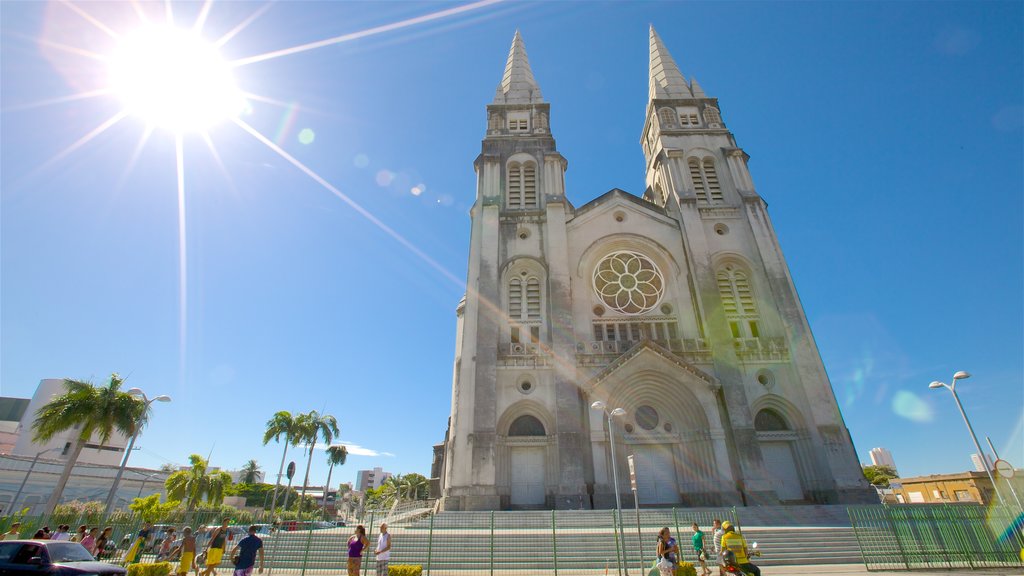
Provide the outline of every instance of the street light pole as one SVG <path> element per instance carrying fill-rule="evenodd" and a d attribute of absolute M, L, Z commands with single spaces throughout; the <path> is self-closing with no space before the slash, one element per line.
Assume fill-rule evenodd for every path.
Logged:
<path fill-rule="evenodd" d="M 119 467 L 106 500 L 104 510 L 104 516 L 108 516 L 114 503 L 118 487 L 137 438 L 141 432 L 142 425 L 152 403 L 156 401 L 165 402 L 171 402 L 170 396 L 164 395 L 159 395 L 149 400 L 146 395 L 140 388 L 131 388 L 127 393 L 134 396 L 140 396 L 145 404 L 145 408 L 142 413 L 140 420 L 136 422 L 134 431 L 125 452 L 125 454 Z"/>
<path fill-rule="evenodd" d="M 956 381 L 969 378 L 971 374 L 965 371 L 958 371 L 953 376 L 951 385 L 938 381 L 934 381 L 929 384 L 929 388 L 935 389 L 943 387 L 949 390 L 952 394 L 958 408 L 969 431 L 971 437 L 982 460 L 985 464 L 984 468 L 992 484 L 994 490 L 1001 504 L 1006 505 L 1006 503 L 987 464 L 987 459 L 983 450 L 977 438 L 955 389 Z"/>
<path fill-rule="evenodd" d="M 622 522 L 622 514 L 621 499 L 617 471 L 615 451 L 614 432 L 612 427 L 613 417 L 625 415 L 625 410 L 621 408 L 615 408 L 609 412 L 605 402 L 599 400 L 592 403 L 591 408 L 602 412 L 607 418 L 611 460 L 610 467 L 612 468 L 613 484 L 615 494 L 617 521 L 620 538 L 623 559 L 622 566 L 624 572 L 624 576 L 629 576 L 628 567 L 628 562 L 626 556 L 624 530 Z"/>
<path fill-rule="evenodd" d="M 20 497 L 32 471 L 39 458 L 44 454 L 59 449 L 55 447 L 37 453 L 33 459 L 28 470 L 11 502 L 10 508 L 12 515 L 17 509 L 15 505 Z"/>

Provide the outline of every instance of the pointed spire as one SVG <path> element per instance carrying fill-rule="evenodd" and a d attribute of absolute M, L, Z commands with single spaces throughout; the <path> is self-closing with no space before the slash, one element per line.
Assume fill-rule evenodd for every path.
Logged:
<path fill-rule="evenodd" d="M 649 99 L 664 98 L 692 98 L 693 96 L 682 74 L 658 35 L 652 25 L 650 29 L 650 82 Z"/>
<path fill-rule="evenodd" d="M 695 77 L 691 77 L 691 81 L 690 86 L 692 93 L 695 98 L 706 98 L 706 95 Z"/>
<path fill-rule="evenodd" d="M 540 89 L 534 78 L 528 59 L 522 38 L 517 28 L 513 39 L 505 69 L 503 78 L 496 91 L 494 104 L 513 103 L 538 103 L 543 102 Z"/>

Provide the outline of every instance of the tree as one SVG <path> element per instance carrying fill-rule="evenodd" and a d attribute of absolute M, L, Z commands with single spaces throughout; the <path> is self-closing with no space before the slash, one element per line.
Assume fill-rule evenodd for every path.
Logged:
<path fill-rule="evenodd" d="M 307 448 L 309 455 L 302 488 L 300 499 L 304 499 L 309 479 L 309 475 L 314 449 L 319 439 L 323 438 L 324 442 L 329 445 L 334 438 L 340 433 L 335 416 L 325 414 L 321 415 L 317 411 L 313 410 L 308 413 L 300 414 L 297 418 L 298 433 L 301 441 L 308 443 Z"/>
<path fill-rule="evenodd" d="M 34 443 L 46 443 L 63 432 L 75 428 L 79 430 L 68 453 L 68 457 L 56 486 L 43 511 L 44 515 L 51 515 L 59 501 L 79 456 L 86 443 L 95 437 L 101 446 L 108 442 L 115 431 L 126 436 L 134 434 L 137 426 L 144 426 L 148 418 L 149 407 L 141 400 L 121 390 L 123 380 L 114 372 L 106 387 L 98 387 L 89 382 L 69 379 L 64 380 L 65 393 L 54 398 L 38 410 L 32 426 Z"/>
<path fill-rule="evenodd" d="M 426 499 L 429 494 L 429 480 L 423 475 L 416 473 L 410 473 L 401 477 L 400 488 L 402 495 L 409 500 L 417 500 Z"/>
<path fill-rule="evenodd" d="M 232 483 L 231 475 L 222 471 L 207 473 L 208 467 L 208 462 L 197 454 L 191 454 L 190 459 L 191 468 L 187 470 L 181 470 L 170 475 L 164 483 L 169 499 L 184 501 L 186 505 L 186 513 L 190 513 L 203 500 L 213 505 L 220 505 L 223 501 L 226 490 Z"/>
<path fill-rule="evenodd" d="M 241 469 L 242 475 L 241 473 L 240 483 L 253 484 L 258 481 L 260 468 L 256 460 L 249 460 Z"/>
<path fill-rule="evenodd" d="M 882 465 L 872 466 L 864 466 L 862 470 L 864 477 L 873 485 L 883 487 L 888 487 L 891 479 L 899 478 L 895 469 L 889 466 Z"/>
<path fill-rule="evenodd" d="M 173 511 L 180 506 L 180 502 L 176 500 L 170 500 L 161 504 L 161 495 L 157 493 L 144 498 L 135 498 L 133 502 L 129 505 L 129 509 L 135 512 L 141 517 L 143 521 L 154 523 L 164 519 Z"/>
<path fill-rule="evenodd" d="M 329 465 L 329 473 L 324 488 L 324 495 L 323 518 L 326 518 L 327 498 L 329 493 L 331 476 L 335 465 L 344 465 L 347 459 L 347 448 L 343 445 L 328 446 L 326 451 Z"/>
<path fill-rule="evenodd" d="M 277 495 L 283 473 L 289 445 L 296 446 L 300 440 L 296 419 L 287 411 L 278 411 L 267 423 L 262 445 L 267 445 L 270 440 L 279 441 L 283 435 L 284 441 L 284 449 L 280 466 L 275 485 L 271 506 L 271 510 L 276 509 Z"/>

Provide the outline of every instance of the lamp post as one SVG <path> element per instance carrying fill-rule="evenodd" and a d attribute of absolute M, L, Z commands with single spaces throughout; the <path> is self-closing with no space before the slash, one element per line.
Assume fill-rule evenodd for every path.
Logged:
<path fill-rule="evenodd" d="M 622 566 L 625 576 L 629 576 L 628 565 L 626 558 L 624 531 L 622 523 L 622 519 L 621 500 L 618 479 L 615 452 L 614 432 L 612 428 L 612 418 L 627 414 L 623 408 L 616 408 L 608 412 L 606 402 L 598 400 L 591 404 L 591 409 L 602 412 L 607 419 L 610 447 L 610 454 L 611 460 L 610 467 L 612 468 L 613 484 L 615 495 L 617 520 L 622 548 L 623 559 Z"/>
<path fill-rule="evenodd" d="M 142 424 L 151 404 L 156 401 L 163 402 L 170 402 L 172 397 L 165 395 L 160 395 L 150 399 L 140 388 L 130 388 L 127 393 L 136 396 L 140 396 L 145 404 L 145 408 L 142 413 L 142 417 L 136 424 L 134 432 L 126 449 L 125 453 L 107 497 L 104 510 L 104 516 L 108 516 L 113 505 L 118 487 L 132 450 L 133 450 L 135 442 L 141 431 Z"/>
<path fill-rule="evenodd" d="M 972 439 L 985 465 L 984 467 L 999 500 L 1004 506 L 1006 503 L 999 490 L 991 471 L 988 466 L 984 451 L 981 446 L 977 438 L 955 389 L 956 382 L 971 377 L 970 373 L 963 371 L 958 371 L 953 375 L 951 384 L 946 384 L 939 381 L 934 381 L 929 384 L 930 389 L 946 388 L 950 391 L 963 418 Z"/>
<path fill-rule="evenodd" d="M 141 498 L 146 484 L 148 481 L 158 477 L 157 475 L 153 475 L 141 473 L 139 474 L 143 477 L 142 480 L 137 498 Z"/>
<path fill-rule="evenodd" d="M 44 454 L 60 449 L 59 447 L 54 447 L 37 453 L 33 459 L 28 470 L 19 487 L 19 488 L 11 502 L 10 507 L 11 513 L 14 513 L 17 509 L 15 505 L 20 497 L 32 471 L 39 458 Z"/>

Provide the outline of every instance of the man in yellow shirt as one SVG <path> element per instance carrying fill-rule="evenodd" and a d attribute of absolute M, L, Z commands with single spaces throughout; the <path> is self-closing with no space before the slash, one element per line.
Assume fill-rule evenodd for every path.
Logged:
<path fill-rule="evenodd" d="M 750 563 L 746 541 L 740 533 L 736 532 L 734 526 L 728 521 L 723 523 L 722 528 L 724 532 L 721 542 L 722 549 L 732 552 L 735 557 L 735 561 L 739 568 L 746 573 L 756 576 L 762 576 L 758 567 Z"/>

